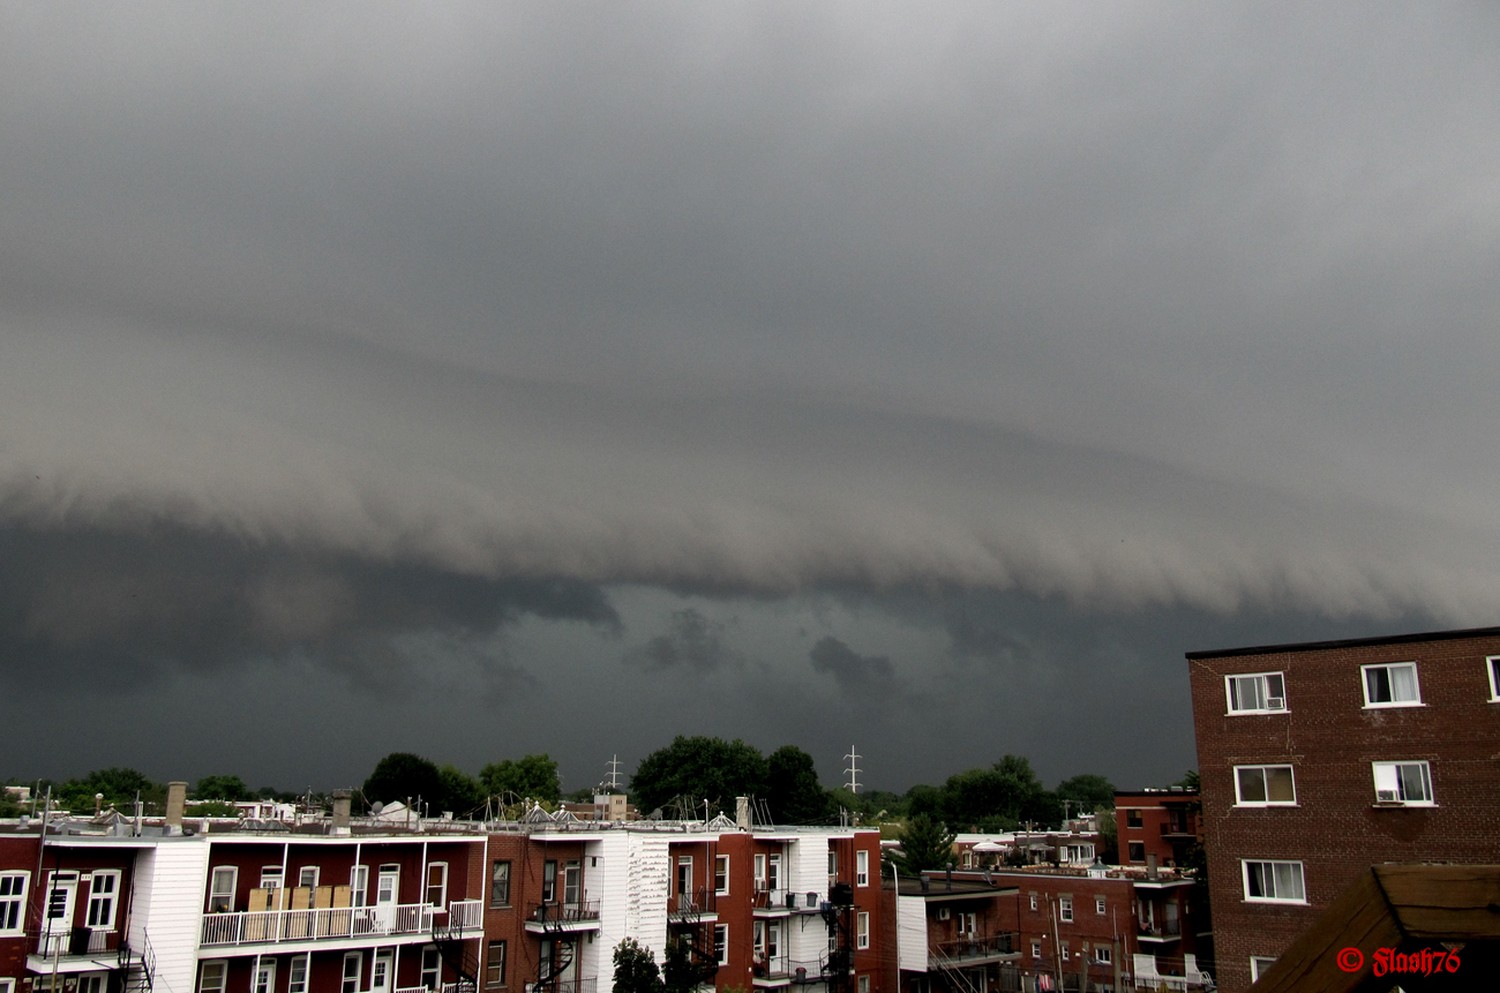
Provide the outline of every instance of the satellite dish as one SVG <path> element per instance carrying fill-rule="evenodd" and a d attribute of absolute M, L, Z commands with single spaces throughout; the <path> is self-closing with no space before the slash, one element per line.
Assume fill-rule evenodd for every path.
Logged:
<path fill-rule="evenodd" d="M 384 803 L 380 801 L 375 801 L 371 806 L 372 813 L 378 815 L 384 808 Z"/>

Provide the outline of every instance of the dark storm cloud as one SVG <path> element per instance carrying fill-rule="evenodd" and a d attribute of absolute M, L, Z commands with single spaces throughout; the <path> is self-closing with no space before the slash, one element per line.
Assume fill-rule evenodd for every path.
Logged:
<path fill-rule="evenodd" d="M 447 639 L 446 650 L 477 651 L 496 680 L 518 679 L 523 673 L 485 642 L 524 616 L 578 622 L 609 629 L 619 623 L 602 590 L 571 580 L 492 580 L 412 565 L 382 564 L 157 524 L 129 531 L 78 528 L 62 531 L 36 531 L 13 527 L 0 531 L 0 653 L 7 682 L 52 684 L 106 692 L 147 686 L 156 679 L 189 671 L 211 672 L 271 659 L 307 656 L 342 674 L 356 688 L 373 692 L 408 685 L 429 660 L 435 639 Z"/>
<path fill-rule="evenodd" d="M 430 673 L 528 672 L 549 702 L 503 724 L 523 755 L 569 705 L 546 681 L 573 661 L 609 673 L 648 710 L 836 741 L 895 717 L 829 698 L 784 623 L 940 680 L 907 717 L 934 720 L 951 685 L 974 723 L 1001 709 L 1014 728 L 1051 735 L 1036 701 L 1063 700 L 1104 727 L 1103 704 L 1127 700 L 1162 718 L 1127 673 L 1168 674 L 1182 649 L 1355 627 L 1490 623 L 1500 582 L 1490 378 L 1500 363 L 1494 164 L 1500 157 L 1500 13 L 1477 4 L 1386 13 L 1331 2 L 1267 17 L 1254 5 L 947 4 L 937 9 L 788 4 L 346 7 L 263 3 L 236 9 L 139 4 L 123 10 L 11 4 L 0 21 L 0 532 L 4 665 L 50 664 L 101 681 L 213 673 L 269 693 L 243 660 L 277 657 L 312 686 L 377 683 L 396 702 Z M 745 687 L 723 710 L 644 685 L 652 667 Z M 602 588 L 675 594 L 613 614 Z M 851 590 L 837 623 L 811 615 L 828 590 Z M 740 619 L 732 652 L 715 616 L 707 597 Z M 491 711 L 428 724 L 495 729 Z"/>
<path fill-rule="evenodd" d="M 682 668 L 699 672 L 743 664 L 743 656 L 725 642 L 726 623 L 709 618 L 694 607 L 672 612 L 668 633 L 656 636 L 643 645 L 630 650 L 625 657 L 627 663 L 650 670 L 666 670 Z"/>
<path fill-rule="evenodd" d="M 895 671 L 890 659 L 884 656 L 861 656 L 840 640 L 832 636 L 823 636 L 808 652 L 813 670 L 831 676 L 844 692 L 879 693 L 887 691 L 895 679 Z"/>

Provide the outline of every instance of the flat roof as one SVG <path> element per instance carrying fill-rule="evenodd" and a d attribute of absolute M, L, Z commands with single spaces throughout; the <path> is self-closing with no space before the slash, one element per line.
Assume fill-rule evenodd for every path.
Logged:
<path fill-rule="evenodd" d="M 1313 642 L 1280 644 L 1187 652 L 1184 656 L 1190 660 L 1210 658 L 1311 651 L 1368 646 L 1465 639 L 1467 638 L 1500 636 L 1500 627 L 1477 628 L 1419 633 L 1415 633 Z"/>

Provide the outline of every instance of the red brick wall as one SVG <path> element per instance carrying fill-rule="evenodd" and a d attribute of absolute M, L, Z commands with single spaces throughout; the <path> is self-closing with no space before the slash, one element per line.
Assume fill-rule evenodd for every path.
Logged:
<path fill-rule="evenodd" d="M 1217 979 L 1225 993 L 1248 988 L 1250 955 L 1277 956 L 1331 901 L 1371 864 L 1389 861 L 1439 861 L 1488 864 L 1500 861 L 1500 704 L 1491 703 L 1485 657 L 1500 652 L 1500 631 L 1481 635 L 1418 641 L 1356 643 L 1251 654 L 1192 654 L 1189 661 L 1216 943 Z M 1244 900 L 1241 859 L 1296 859 L 1303 863 L 1308 906 L 1249 903 Z M 1436 808 L 1376 807 L 1371 762 L 1426 759 L 1430 763 Z M 1382 662 L 1416 662 L 1423 707 L 1365 709 L 1360 666 Z M 1297 806 L 1262 808 L 1235 807 L 1234 765 L 1285 764 L 1293 765 Z M 1287 712 L 1278 714 L 1228 716 L 1224 678 L 1227 673 L 1284 672 Z"/>

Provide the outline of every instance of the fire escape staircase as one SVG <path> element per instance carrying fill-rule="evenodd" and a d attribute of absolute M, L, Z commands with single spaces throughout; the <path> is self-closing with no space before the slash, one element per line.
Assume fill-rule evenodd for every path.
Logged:
<path fill-rule="evenodd" d="M 472 940 L 480 936 L 480 929 L 469 924 L 451 910 L 442 923 L 434 919 L 431 933 L 440 958 L 459 978 L 454 993 L 476 993 L 478 986 L 479 960 L 479 942 Z"/>
<path fill-rule="evenodd" d="M 704 921 L 704 914 L 710 912 L 708 890 L 701 889 L 689 898 L 679 897 L 675 911 L 670 916 L 673 932 L 670 940 L 678 943 L 686 952 L 686 966 L 691 972 L 697 985 L 712 985 L 719 968 L 719 959 L 715 948 L 713 918 Z"/>
<path fill-rule="evenodd" d="M 151 993 L 154 985 L 155 963 L 154 952 L 147 937 L 142 934 L 142 948 L 137 952 L 124 939 L 119 942 L 111 987 L 125 993 Z"/>
<path fill-rule="evenodd" d="M 985 993 L 982 989 L 976 986 L 961 963 L 940 949 L 934 949 L 933 959 L 950 982 L 950 987 L 959 993 Z"/>
<path fill-rule="evenodd" d="M 551 958 L 539 960 L 537 981 L 531 986 L 532 993 L 557 993 L 562 983 L 562 977 L 574 961 L 576 936 L 563 926 L 565 918 L 561 912 L 554 915 L 548 913 L 549 904 L 542 904 L 538 909 L 538 919 L 551 942 L 552 952 Z"/>

